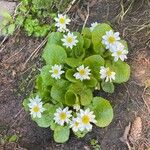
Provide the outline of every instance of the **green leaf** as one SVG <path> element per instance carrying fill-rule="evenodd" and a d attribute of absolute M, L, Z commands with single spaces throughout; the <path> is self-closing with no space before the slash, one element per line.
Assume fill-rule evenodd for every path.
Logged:
<path fill-rule="evenodd" d="M 119 60 L 120 61 L 115 62 L 114 61 L 112 65 L 110 64 L 105 64 L 108 65 L 116 74 L 114 83 L 123 83 L 128 81 L 130 77 L 130 66 L 126 63 Z"/>
<path fill-rule="evenodd" d="M 83 48 L 84 42 L 84 40 L 82 36 L 79 32 L 73 32 L 74 35 L 77 36 L 78 43 L 77 43 L 75 47 L 72 48 L 78 50 Z"/>
<path fill-rule="evenodd" d="M 68 90 L 65 95 L 65 103 L 69 106 L 73 106 L 78 99 L 78 96 L 73 92 L 69 90 Z"/>
<path fill-rule="evenodd" d="M 77 137 L 78 138 L 82 138 L 89 132 L 85 130 L 86 131 L 80 132 L 82 131 L 74 132 L 74 133 Z"/>
<path fill-rule="evenodd" d="M 86 86 L 91 88 L 96 87 L 96 86 L 98 82 L 95 78 L 91 76 L 90 79 L 91 80 L 87 80 L 83 81 Z"/>
<path fill-rule="evenodd" d="M 45 110 L 46 109 L 43 113 L 41 118 L 34 118 L 33 120 L 37 122 L 35 123 L 37 123 L 39 127 L 44 127 L 45 128 L 49 127 L 52 123 L 53 122 L 54 114 L 56 110 L 56 107 L 54 105 L 50 104 L 48 104 L 48 103 L 44 105 Z"/>
<path fill-rule="evenodd" d="M 93 94 L 91 90 L 89 89 L 85 89 L 81 92 L 83 93 L 80 93 L 80 99 L 81 105 L 86 106 L 90 104 L 92 100 L 93 96 Z"/>
<path fill-rule="evenodd" d="M 66 72 L 65 76 L 66 78 L 67 79 L 71 82 L 77 82 L 77 81 L 73 75 L 74 75 L 75 71 L 72 69 L 68 69 Z"/>
<path fill-rule="evenodd" d="M 49 34 L 48 41 L 47 43 L 50 45 L 53 44 L 60 45 L 62 43 L 61 39 L 63 38 L 63 34 L 59 32 L 53 32 Z"/>
<path fill-rule="evenodd" d="M 71 84 L 69 88 L 69 90 L 75 93 L 76 93 L 79 98 L 80 102 L 83 106 L 86 106 L 90 104 L 92 100 L 93 96 L 93 94 L 91 90 L 89 89 L 84 85 L 82 84 L 84 83 L 78 82 L 77 83 Z"/>
<path fill-rule="evenodd" d="M 76 46 L 74 46 L 72 50 L 73 52 L 73 56 L 77 58 L 83 58 L 85 55 L 85 49 L 83 48 L 84 44 L 84 40 L 82 36 L 79 32 L 73 32 L 74 35 L 77 36 L 78 44 L 77 42 Z"/>
<path fill-rule="evenodd" d="M 91 40 L 87 38 L 84 38 L 84 48 L 86 49 L 90 48 L 91 44 Z"/>
<path fill-rule="evenodd" d="M 10 24 L 8 27 L 8 35 L 12 35 L 14 33 L 15 29 L 15 24 Z"/>
<path fill-rule="evenodd" d="M 85 55 L 85 49 L 83 48 L 78 49 L 74 50 L 74 55 L 76 58 L 83 59 Z"/>
<path fill-rule="evenodd" d="M 60 102 L 64 104 L 65 102 L 65 94 L 68 89 L 69 83 L 68 81 L 64 80 L 60 79 L 62 80 L 58 80 L 55 84 L 51 89 L 51 96 L 55 101 Z"/>
<path fill-rule="evenodd" d="M 93 102 L 93 110 L 96 117 L 96 121 L 97 121 L 96 125 L 100 127 L 104 127 L 108 126 L 111 122 L 113 118 L 113 110 L 109 102 L 109 101 L 106 100 L 100 97 L 94 97 Z"/>
<path fill-rule="evenodd" d="M 29 98 L 25 98 L 27 99 L 24 99 L 23 104 L 25 111 L 29 111 L 29 106 L 28 105 L 30 101 L 29 102 Z"/>
<path fill-rule="evenodd" d="M 43 100 L 49 100 L 50 95 L 50 91 L 49 87 L 48 87 L 45 85 L 43 83 L 42 77 L 39 75 L 36 80 L 36 84 L 35 87 L 37 90 L 37 95 L 39 95 L 42 99 Z"/>
<path fill-rule="evenodd" d="M 73 58 L 66 58 L 65 63 L 66 61 L 67 66 L 68 64 L 69 66 L 75 68 L 73 67 L 77 67 L 81 65 L 82 63 L 81 59 Z"/>
<path fill-rule="evenodd" d="M 40 76 L 42 77 L 42 80 L 43 84 L 47 86 L 52 85 L 56 82 L 56 79 L 55 79 L 51 77 L 51 73 L 48 71 L 50 71 L 52 66 L 51 65 L 47 65 L 42 68 Z"/>
<path fill-rule="evenodd" d="M 103 66 L 105 61 L 104 60 L 100 55 L 93 55 L 88 57 L 84 60 L 85 61 L 83 62 L 86 66 L 90 66 L 88 67 L 90 68 L 92 73 L 96 79 L 100 79 L 100 73 L 99 75 L 100 67 L 101 66 Z"/>
<path fill-rule="evenodd" d="M 61 126 L 57 126 L 54 131 L 54 138 L 55 142 L 60 143 L 64 143 L 65 142 L 69 139 L 70 131 L 69 127 L 65 126 L 66 127 Z"/>
<path fill-rule="evenodd" d="M 95 52 L 98 53 L 102 54 L 104 51 L 104 50 L 103 46 L 101 42 L 102 42 L 102 36 L 106 34 L 106 31 L 112 30 L 112 29 L 108 24 L 104 23 L 97 25 L 94 29 L 92 33 L 92 41 L 94 48 Z"/>
<path fill-rule="evenodd" d="M 65 63 L 65 61 L 67 57 L 66 51 L 60 46 L 59 45 L 55 45 L 50 43 L 47 43 L 46 48 L 45 46 L 44 52 L 42 56 L 46 62 L 46 63 L 50 65 L 61 64 Z"/>
<path fill-rule="evenodd" d="M 17 135 L 12 135 L 9 139 L 8 141 L 11 142 L 17 142 L 19 138 Z"/>
<path fill-rule="evenodd" d="M 109 82 L 105 82 L 103 80 L 101 84 L 103 91 L 110 93 L 113 93 L 114 91 L 114 87 L 113 83 Z"/>
<path fill-rule="evenodd" d="M 84 36 L 83 37 L 90 39 L 91 39 L 92 35 L 90 28 L 85 27 L 82 31 L 82 33 L 80 33 Z"/>

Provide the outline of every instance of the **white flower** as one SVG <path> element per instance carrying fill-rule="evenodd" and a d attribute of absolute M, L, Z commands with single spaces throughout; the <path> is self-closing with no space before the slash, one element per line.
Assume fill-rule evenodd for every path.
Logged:
<path fill-rule="evenodd" d="M 58 18 L 54 18 L 54 19 L 56 22 L 55 27 L 56 25 L 59 29 L 59 27 L 62 28 L 66 28 L 66 24 L 67 26 L 69 24 L 71 20 L 69 18 L 68 19 L 66 15 L 58 14 Z"/>
<path fill-rule="evenodd" d="M 103 65 L 100 69 L 100 78 L 102 79 L 106 79 L 105 82 L 109 82 L 107 81 L 113 82 L 111 81 L 116 79 L 115 78 L 116 73 L 112 71 L 111 71 L 109 67 L 105 68 Z"/>
<path fill-rule="evenodd" d="M 60 32 L 64 32 L 62 33 L 67 32 L 70 30 L 65 27 L 58 27 L 57 31 Z"/>
<path fill-rule="evenodd" d="M 54 116 L 55 123 L 56 123 L 62 126 L 65 124 L 63 123 L 69 123 L 70 119 L 69 119 L 72 115 L 71 116 L 72 111 L 70 111 L 69 112 L 68 107 L 67 107 L 63 109 L 59 108 L 57 109 L 55 115 L 54 113 L 55 118 Z"/>
<path fill-rule="evenodd" d="M 126 58 L 127 60 L 127 56 L 126 56 L 128 53 L 127 49 L 126 51 L 124 45 L 122 43 L 118 42 L 117 43 L 116 45 L 113 49 L 112 55 L 114 58 L 115 63 L 117 60 L 118 62 L 119 57 L 123 62 Z"/>
<path fill-rule="evenodd" d="M 61 78 L 61 74 L 65 73 L 64 72 L 62 69 L 61 71 L 62 67 L 61 65 L 56 65 L 56 63 L 53 67 L 52 65 L 52 69 L 48 72 L 52 73 L 51 76 L 52 78 L 59 79 Z"/>
<path fill-rule="evenodd" d="M 90 79 L 89 75 L 91 75 L 90 71 L 91 71 L 88 66 L 86 67 L 83 66 L 85 65 L 82 65 L 78 67 L 77 70 L 78 72 L 73 75 L 76 79 L 80 79 L 82 81 L 87 79 L 88 81 Z"/>
<path fill-rule="evenodd" d="M 93 31 L 94 29 L 98 24 L 99 23 L 95 22 L 91 24 L 90 30 Z"/>
<path fill-rule="evenodd" d="M 90 131 L 92 128 L 92 124 L 90 123 L 96 123 L 95 116 L 93 113 L 94 112 L 89 110 L 91 109 L 87 108 L 85 111 L 81 109 L 80 108 L 80 113 L 77 114 L 77 119 L 80 124 L 79 127 L 80 125 L 80 131 L 84 131 L 85 130 Z"/>
<path fill-rule="evenodd" d="M 62 38 L 63 44 L 63 45 L 67 47 L 67 48 L 71 48 L 72 49 L 74 45 L 75 47 L 78 42 L 77 37 L 78 36 L 74 36 L 72 32 L 71 34 L 70 31 L 67 35 L 63 35 L 63 40 Z"/>
<path fill-rule="evenodd" d="M 120 32 L 115 32 L 115 33 L 111 30 L 109 31 L 105 32 L 107 33 L 102 37 L 102 42 L 106 47 L 106 49 L 110 49 L 108 50 L 112 51 L 112 49 L 116 44 L 116 42 L 120 40 L 119 33 Z"/>
<path fill-rule="evenodd" d="M 75 132 L 79 131 L 80 127 L 80 121 L 79 123 L 78 118 L 73 118 L 71 122 L 70 121 L 70 126 L 74 132 Z"/>
<path fill-rule="evenodd" d="M 74 109 L 77 111 L 81 110 L 80 109 L 80 105 L 78 104 L 74 104 L 73 106 L 73 110 Z"/>
<path fill-rule="evenodd" d="M 42 114 L 44 110 L 45 112 L 45 108 L 43 108 L 43 104 L 40 98 L 39 97 L 39 96 L 34 97 L 36 98 L 30 99 L 30 103 L 28 104 L 30 111 L 30 113 L 33 117 L 34 119 L 36 117 L 41 118 L 41 112 Z"/>

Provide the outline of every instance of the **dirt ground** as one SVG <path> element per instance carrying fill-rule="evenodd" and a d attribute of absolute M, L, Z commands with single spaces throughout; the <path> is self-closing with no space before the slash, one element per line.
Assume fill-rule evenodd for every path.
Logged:
<path fill-rule="evenodd" d="M 90 6 L 89 19 L 88 17 L 87 26 L 89 26 L 91 22 L 105 22 L 109 21 L 115 29 L 115 30 L 120 32 L 122 37 L 129 43 L 129 53 L 127 62 L 131 65 L 131 78 L 127 83 L 117 86 L 114 94 L 107 94 L 96 91 L 93 93 L 96 95 L 101 95 L 109 99 L 114 109 L 114 118 L 112 122 L 108 127 L 101 129 L 94 127 L 93 131 L 84 138 L 82 139 L 78 139 L 72 135 L 67 143 L 63 144 L 56 144 L 53 140 L 53 133 L 48 129 L 40 128 L 31 120 L 29 115 L 22 109 L 22 101 L 29 93 L 33 89 L 35 76 L 38 72 L 38 70 L 41 66 L 42 62 L 40 56 L 42 49 L 33 57 L 28 62 L 27 60 L 42 41 L 35 38 L 26 37 L 24 33 L 20 32 L 15 34 L 15 36 L 11 37 L 3 43 L 0 48 L 0 136 L 11 135 L 16 134 L 20 136 L 18 143 L 7 143 L 0 147 L 0 150 L 17 150 L 15 149 L 21 150 L 25 149 L 30 150 L 91 150 L 90 139 L 97 139 L 102 150 L 129 150 L 126 144 L 120 141 L 119 137 L 122 137 L 126 126 L 138 116 L 142 119 L 142 133 L 139 139 L 135 142 L 131 144 L 133 150 L 145 150 L 150 148 L 150 114 L 149 110 L 150 104 L 150 32 L 150 0 L 124 0 L 123 3 L 126 13 L 123 13 L 120 0 L 83 0 L 78 5 L 74 5 L 70 11 L 70 15 L 74 21 L 74 26 L 81 28 L 87 15 L 87 6 Z"/>

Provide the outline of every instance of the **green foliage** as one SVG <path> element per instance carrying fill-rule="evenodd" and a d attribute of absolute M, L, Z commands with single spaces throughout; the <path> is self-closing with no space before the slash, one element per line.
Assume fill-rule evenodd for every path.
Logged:
<path fill-rule="evenodd" d="M 99 143 L 98 145 L 98 141 L 94 139 L 93 138 L 90 142 L 91 145 L 93 150 L 100 150 L 101 149 Z"/>
<path fill-rule="evenodd" d="M 8 12 L 4 12 L 2 15 L 4 19 L 3 20 L 1 24 L 0 22 L 0 28 L 2 28 L 2 34 L 5 35 L 13 35 L 14 31 L 18 28 L 23 28 L 26 32 L 28 36 L 43 37 L 45 37 L 51 31 L 53 32 L 55 29 L 53 18 L 55 17 L 58 10 L 63 12 L 64 10 L 67 6 L 70 1 L 71 0 L 64 0 L 63 3 L 57 0 L 20 0 L 20 4 L 18 6 L 14 17 L 11 17 Z"/>
<path fill-rule="evenodd" d="M 37 123 L 39 127 L 43 127 L 46 128 L 50 126 L 53 122 L 54 113 L 55 113 L 57 107 L 53 105 L 47 103 L 47 104 L 44 105 L 44 109 L 45 107 L 46 111 L 45 110 L 41 118 L 34 118 L 33 120 Z"/>
<path fill-rule="evenodd" d="M 53 32 L 48 35 L 48 41 L 44 49 L 42 57 L 46 61 L 39 75 L 36 80 L 36 88 L 35 93 L 41 97 L 44 105 L 45 110 L 42 114 L 42 118 L 31 118 L 41 127 L 50 127 L 54 132 L 54 140 L 59 143 L 64 143 L 69 139 L 70 131 L 70 125 L 66 123 L 62 126 L 58 125 L 54 120 L 54 114 L 57 108 L 61 108 L 68 107 L 72 110 L 72 117 L 77 117 L 77 115 L 73 109 L 76 104 L 82 109 L 90 108 L 95 116 L 96 120 L 95 124 L 99 127 L 104 127 L 108 126 L 111 122 L 113 118 L 113 110 L 111 105 L 108 100 L 101 97 L 94 97 L 93 94 L 94 89 L 101 86 L 102 90 L 109 93 L 113 93 L 115 88 L 113 83 L 121 83 L 125 82 L 129 79 L 130 73 L 130 68 L 128 64 L 120 60 L 116 62 L 113 61 L 113 57 L 111 55 L 105 48 L 101 43 L 102 37 L 108 31 L 113 28 L 106 24 L 100 24 L 91 32 L 89 28 L 84 28 L 81 35 L 79 32 L 72 32 L 77 36 L 78 42 L 72 49 L 65 47 L 62 42 L 63 34 L 58 32 Z M 100 66 L 108 67 L 116 73 L 115 80 L 112 80 L 112 82 L 107 82 L 100 78 Z M 88 79 L 83 81 L 76 78 L 74 74 L 78 72 L 77 68 L 82 65 L 85 67 L 89 67 L 91 71 Z M 61 69 L 64 71 L 59 79 L 52 78 L 52 74 L 50 71 L 54 65 L 61 65 Z M 74 133 L 79 138 L 84 136 L 89 132 L 85 129 L 83 132 L 79 131 Z M 25 99 L 23 103 L 24 106 L 27 111 L 29 110 L 28 105 L 30 99 Z M 95 149 L 99 148 L 96 141 L 95 143 L 93 140 L 92 144 Z M 125 46 L 127 51 L 128 49 L 125 41 L 121 40 L 121 41 Z"/>
<path fill-rule="evenodd" d="M 106 100 L 100 97 L 94 97 L 93 102 L 91 106 L 91 108 L 94 112 L 96 117 L 97 122 L 96 125 L 100 127 L 104 127 L 108 126 L 111 122 L 113 118 L 113 110 L 108 100 Z"/>
<path fill-rule="evenodd" d="M 58 143 L 63 143 L 67 141 L 69 139 L 70 131 L 69 127 L 65 126 L 64 127 L 60 126 L 57 126 L 54 131 L 54 140 Z"/>
<path fill-rule="evenodd" d="M 114 91 L 114 87 L 113 83 L 107 82 L 102 81 L 101 86 L 103 90 L 104 91 L 109 93 L 113 93 Z"/>
<path fill-rule="evenodd" d="M 61 46 L 53 44 L 49 44 L 49 42 L 45 48 L 43 55 L 44 60 L 45 58 L 46 63 L 50 65 L 58 64 L 62 64 L 66 61 L 65 60 L 67 57 L 66 51 Z"/>
<path fill-rule="evenodd" d="M 99 41 L 102 41 L 102 36 L 105 35 L 106 31 L 112 30 L 112 28 L 107 24 L 103 23 L 98 25 L 97 25 L 92 33 L 92 39 L 94 50 L 97 54 L 98 53 L 102 54 L 106 51 L 105 50 L 101 42 Z"/>

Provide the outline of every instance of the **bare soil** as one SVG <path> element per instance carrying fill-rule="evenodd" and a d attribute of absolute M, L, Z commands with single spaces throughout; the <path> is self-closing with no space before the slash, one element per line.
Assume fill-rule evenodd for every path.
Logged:
<path fill-rule="evenodd" d="M 20 136 L 18 143 L 7 143 L 1 146 L 0 149 L 11 150 L 21 149 L 34 150 L 91 150 L 90 140 L 94 139 L 98 140 L 102 150 L 129 150 L 126 144 L 120 141 L 125 129 L 129 122 L 133 122 L 138 115 L 142 120 L 142 133 L 137 142 L 131 144 L 134 150 L 147 150 L 150 146 L 150 119 L 149 115 L 150 99 L 150 36 L 150 0 L 135 0 L 132 5 L 130 5 L 132 1 L 123 1 L 123 5 L 126 10 L 131 6 L 125 15 L 121 14 L 121 0 L 84 0 L 72 7 L 70 11 L 70 15 L 74 20 L 74 25 L 80 29 L 82 28 L 85 19 L 87 15 L 87 6 L 89 3 L 90 11 L 87 26 L 90 26 L 90 22 L 109 22 L 115 29 L 115 30 L 120 32 L 122 37 L 129 43 L 129 49 L 128 62 L 131 66 L 132 71 L 130 80 L 127 83 L 117 86 L 114 94 L 107 94 L 96 91 L 93 94 L 103 96 L 109 99 L 114 109 L 114 118 L 112 122 L 108 127 L 101 129 L 94 127 L 93 131 L 84 138 L 82 139 L 78 139 L 72 134 L 69 141 L 64 144 L 58 144 L 53 141 L 53 133 L 48 129 L 40 128 L 31 120 L 29 115 L 22 109 L 22 101 L 34 87 L 34 80 L 39 68 L 41 67 L 42 61 L 40 57 L 42 50 L 32 59 L 26 63 L 27 60 L 33 52 L 42 41 L 38 39 L 26 37 L 24 33 L 16 33 L 15 36 L 9 38 L 0 48 L 0 135 L 3 136 L 16 134 Z"/>

